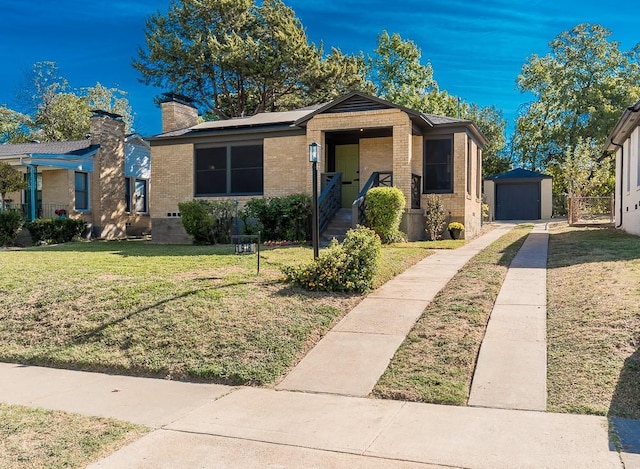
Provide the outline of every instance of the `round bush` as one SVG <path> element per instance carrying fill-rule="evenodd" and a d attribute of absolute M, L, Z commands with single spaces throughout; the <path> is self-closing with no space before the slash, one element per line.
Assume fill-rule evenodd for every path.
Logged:
<path fill-rule="evenodd" d="M 368 191 L 366 195 L 365 213 L 366 223 L 368 227 L 374 230 L 385 244 L 402 241 L 407 237 L 399 230 L 403 212 L 406 204 L 403 193 L 398 188 L 392 187 L 377 187 Z"/>

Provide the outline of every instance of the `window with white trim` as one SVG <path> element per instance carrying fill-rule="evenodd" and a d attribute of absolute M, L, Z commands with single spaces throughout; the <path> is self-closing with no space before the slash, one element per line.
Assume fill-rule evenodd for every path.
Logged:
<path fill-rule="evenodd" d="M 148 213 L 148 204 L 147 189 L 148 181 L 144 179 L 135 179 L 135 209 L 136 213 Z"/>

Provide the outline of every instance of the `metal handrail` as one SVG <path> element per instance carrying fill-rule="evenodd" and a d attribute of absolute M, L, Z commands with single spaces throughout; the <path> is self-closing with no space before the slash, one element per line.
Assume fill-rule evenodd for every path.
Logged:
<path fill-rule="evenodd" d="M 412 173 L 411 201 L 411 209 L 420 209 L 421 205 L 421 176 L 416 174 Z"/>
<path fill-rule="evenodd" d="M 322 186 L 322 191 L 318 199 L 319 223 L 319 233 L 322 234 L 324 232 L 335 215 L 341 207 L 342 172 L 336 172 L 334 173 L 323 173 L 321 181 Z"/>
<path fill-rule="evenodd" d="M 358 225 L 364 224 L 365 220 L 365 212 L 366 206 L 365 202 L 366 194 L 371 188 L 380 186 L 391 187 L 393 186 L 393 172 L 373 172 L 357 196 L 352 205 L 352 225 L 354 228 Z"/>

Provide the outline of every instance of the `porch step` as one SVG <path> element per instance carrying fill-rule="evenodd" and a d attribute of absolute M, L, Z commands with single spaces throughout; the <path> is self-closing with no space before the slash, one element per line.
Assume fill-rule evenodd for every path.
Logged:
<path fill-rule="evenodd" d="M 320 243 L 324 246 L 328 245 L 331 240 L 335 237 L 340 243 L 344 240 L 347 231 L 351 229 L 352 221 L 351 209 L 347 208 L 341 208 L 336 214 L 320 238 Z"/>

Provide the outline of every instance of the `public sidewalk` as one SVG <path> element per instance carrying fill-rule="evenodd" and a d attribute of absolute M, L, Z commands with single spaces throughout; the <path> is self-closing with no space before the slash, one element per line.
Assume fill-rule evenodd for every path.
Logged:
<path fill-rule="evenodd" d="M 394 354 L 432 299 L 471 258 L 513 228 L 513 224 L 501 225 L 455 250 L 442 250 L 426 258 L 397 276 L 369 295 L 337 324 L 301 361 L 284 379 L 276 389 L 335 394 L 364 397 L 369 394 L 387 367 Z"/>
<path fill-rule="evenodd" d="M 332 395 L 189 383 L 5 364 L 0 364 L 0 400 L 4 402 L 121 419 L 150 426 L 155 431 L 90 467 L 115 469 L 204 468 L 210 467 L 230 469 L 264 468 L 431 468 L 443 466 L 457 468 L 484 469 L 543 468 L 622 469 L 621 457 L 609 444 L 607 419 L 603 417 L 511 410 L 433 405 Z"/>

